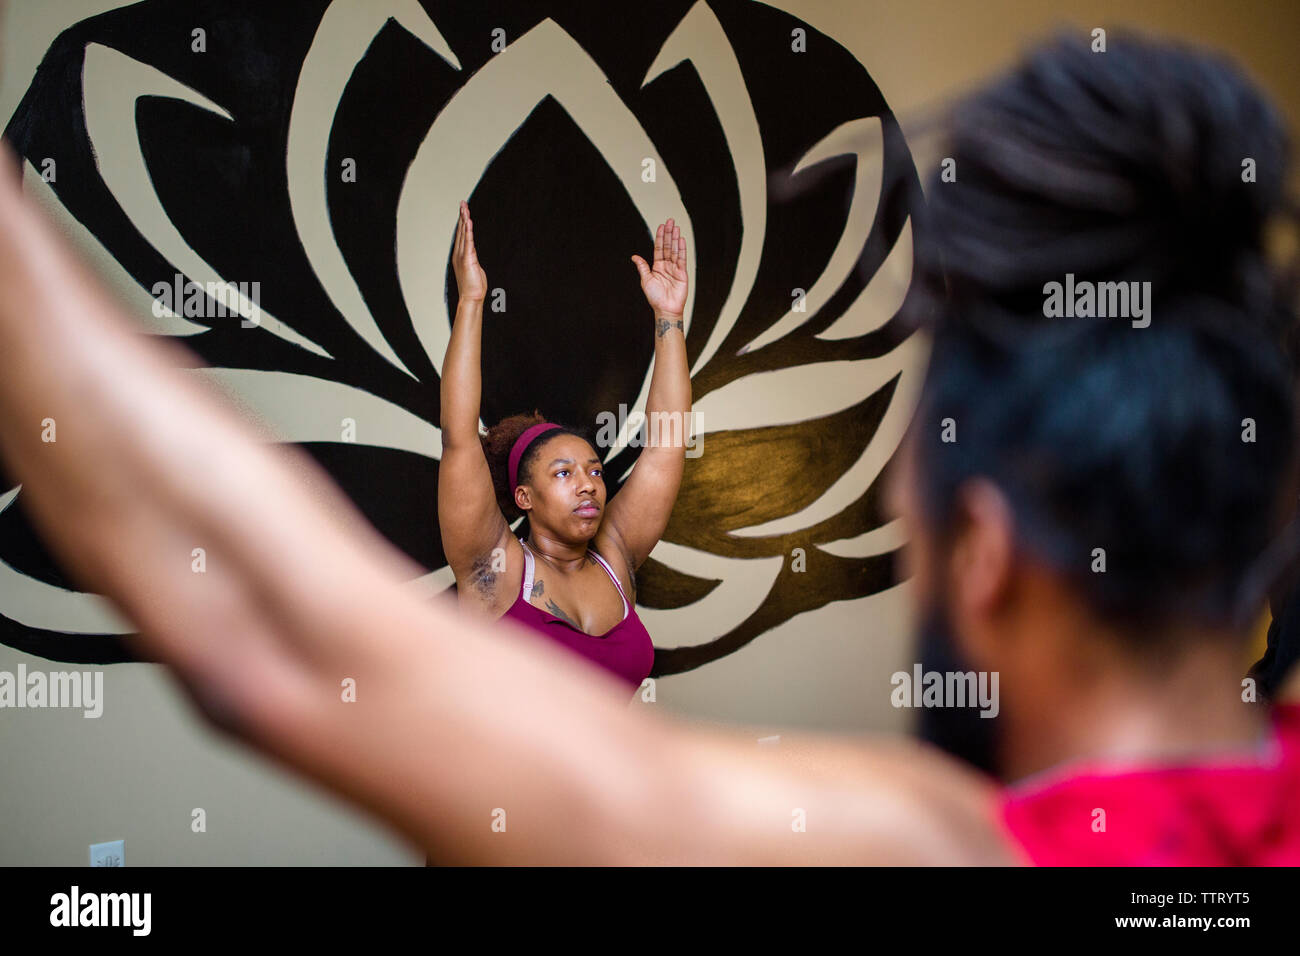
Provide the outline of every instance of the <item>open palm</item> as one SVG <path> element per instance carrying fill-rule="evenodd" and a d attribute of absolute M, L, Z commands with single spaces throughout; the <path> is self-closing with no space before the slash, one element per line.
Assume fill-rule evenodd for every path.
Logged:
<path fill-rule="evenodd" d="M 472 220 L 467 202 L 461 200 L 459 217 L 452 255 L 452 264 L 460 298 L 475 301 L 482 301 L 487 294 L 487 282 L 485 274 L 479 263 L 474 242 Z"/>
<path fill-rule="evenodd" d="M 686 243 L 673 219 L 657 227 L 654 248 L 654 262 L 649 266 L 642 257 L 635 255 L 631 257 L 640 275 L 641 286 L 648 302 L 657 314 L 682 315 L 686 304 L 688 289 Z"/>

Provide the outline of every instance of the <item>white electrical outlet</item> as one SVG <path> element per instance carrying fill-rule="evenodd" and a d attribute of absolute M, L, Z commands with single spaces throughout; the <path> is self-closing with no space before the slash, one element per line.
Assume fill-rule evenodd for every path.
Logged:
<path fill-rule="evenodd" d="M 124 858 L 124 840 L 89 845 L 90 867 L 121 867 L 125 865 Z"/>

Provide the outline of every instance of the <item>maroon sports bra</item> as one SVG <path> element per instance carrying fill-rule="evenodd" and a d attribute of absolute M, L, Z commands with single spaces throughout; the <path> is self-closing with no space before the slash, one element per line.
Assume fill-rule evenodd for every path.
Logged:
<path fill-rule="evenodd" d="M 624 606 L 624 618 L 603 635 L 590 635 L 577 629 L 566 621 L 533 605 L 530 600 L 534 579 L 535 563 L 530 548 L 520 539 L 525 558 L 525 570 L 519 595 L 502 617 L 511 619 L 566 647 L 618 677 L 633 688 L 637 688 L 650 673 L 653 664 L 654 650 L 650 635 L 626 597 L 617 577 L 608 564 L 594 549 L 589 549 L 593 557 L 600 563 L 618 590 Z"/>

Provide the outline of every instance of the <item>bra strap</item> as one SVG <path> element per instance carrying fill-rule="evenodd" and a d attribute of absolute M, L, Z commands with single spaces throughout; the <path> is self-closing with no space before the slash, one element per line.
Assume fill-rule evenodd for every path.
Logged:
<path fill-rule="evenodd" d="M 520 543 L 523 549 L 525 564 L 525 571 L 522 583 L 522 588 L 521 592 L 525 602 L 530 602 L 534 578 L 534 560 L 532 555 L 526 544 L 520 538 Z"/>
<path fill-rule="evenodd" d="M 629 605 L 625 594 L 617 577 L 603 557 L 598 554 L 594 549 L 589 548 L 590 553 L 598 560 L 616 586 L 624 605 L 624 619 L 629 615 Z"/>

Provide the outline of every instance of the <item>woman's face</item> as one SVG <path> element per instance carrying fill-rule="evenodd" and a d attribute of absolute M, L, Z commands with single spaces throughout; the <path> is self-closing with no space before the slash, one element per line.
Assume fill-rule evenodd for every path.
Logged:
<path fill-rule="evenodd" d="M 542 527 L 563 540 L 590 541 L 595 535 L 605 514 L 606 492 L 600 458 L 589 443 L 574 435 L 562 434 L 544 440 L 532 458 L 527 479 L 516 490 L 516 503 L 529 514 L 530 523 L 537 527 Z"/>

